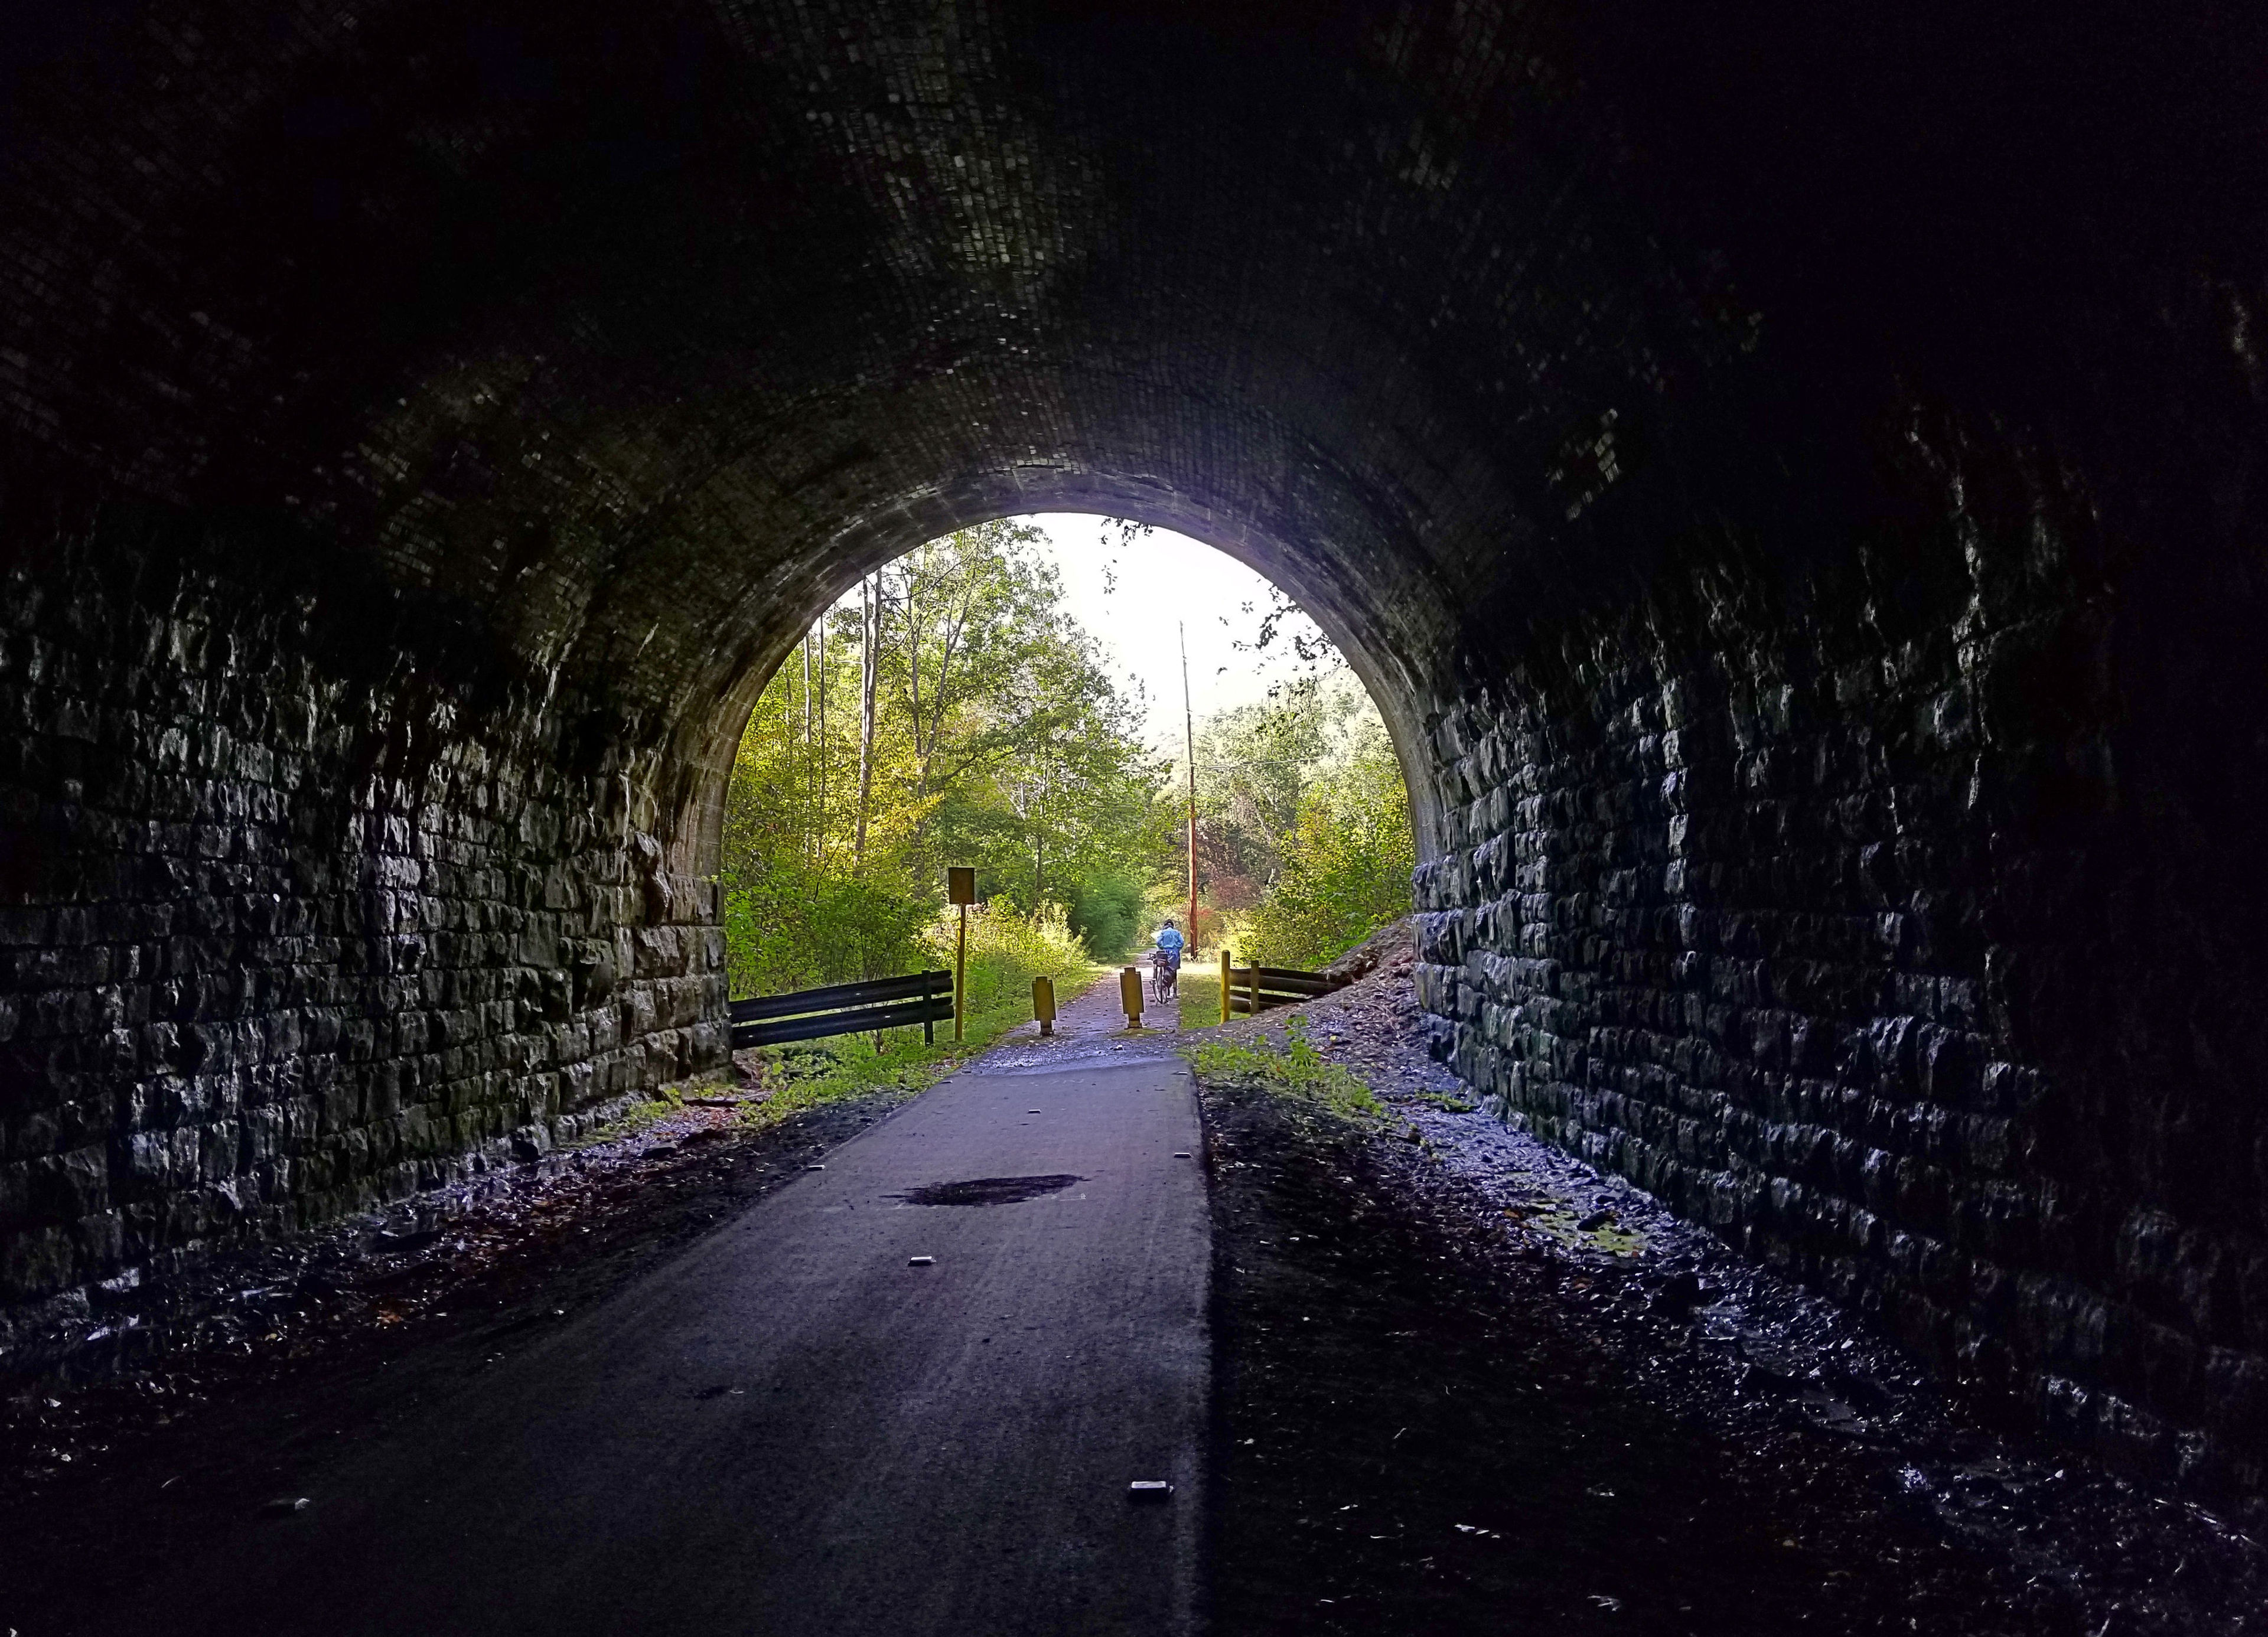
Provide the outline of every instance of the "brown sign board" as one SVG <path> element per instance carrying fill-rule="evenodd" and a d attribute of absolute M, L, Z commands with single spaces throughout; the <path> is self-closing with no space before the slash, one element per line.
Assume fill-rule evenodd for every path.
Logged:
<path fill-rule="evenodd" d="M 973 905 L 976 902 L 974 867 L 948 867 L 947 871 L 948 903 L 957 906 Z"/>

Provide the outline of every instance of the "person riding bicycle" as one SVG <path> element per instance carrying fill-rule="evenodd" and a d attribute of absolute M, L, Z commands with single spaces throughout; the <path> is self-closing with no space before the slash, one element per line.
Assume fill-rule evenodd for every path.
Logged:
<path fill-rule="evenodd" d="M 1177 929 L 1173 918 L 1167 918 L 1154 940 L 1157 953 L 1164 958 L 1167 972 L 1176 978 L 1185 943 L 1184 936 Z"/>

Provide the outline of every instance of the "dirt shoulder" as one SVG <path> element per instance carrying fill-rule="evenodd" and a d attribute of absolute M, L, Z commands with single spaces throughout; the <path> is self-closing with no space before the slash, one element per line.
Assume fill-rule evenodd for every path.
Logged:
<path fill-rule="evenodd" d="M 2192 1504 L 2141 1492 L 2086 1460 L 1970 1424 L 1936 1397 L 1909 1361 L 1859 1323 L 1672 1218 L 1647 1196 L 1501 1124 L 1426 1053 L 1406 963 L 1394 962 L 1325 1000 L 1186 1033 L 1184 1042 L 1280 1047 L 1292 1030 L 1373 1089 L 1382 1108 L 1374 1119 L 1338 1119 L 1256 1072 L 1201 1071 L 1214 1193 L 1216 1391 L 1215 1604 L 1219 1630 L 1476 1633 L 1517 1624 L 1557 1631 L 1766 1629 L 1781 1621 L 1815 1632 L 2229 1633 L 2268 1630 L 2268 1553 L 2229 1522 Z"/>
<path fill-rule="evenodd" d="M 895 1088 L 825 1104 L 761 1127 L 742 1123 L 758 1093 L 715 1085 L 688 1089 L 692 1101 L 585 1148 L 420 1195 L 397 1208 L 258 1252 L 223 1257 L 137 1293 L 138 1354 L 99 1380 L 75 1387 L 18 1378 L 0 1405 L 0 1623 L 37 1632 L 29 1616 L 49 1597 L 66 1601 L 89 1574 L 119 1576 L 195 1544 L 208 1519 L 238 1520 L 291 1494 L 294 1472 L 333 1441 L 372 1432 L 415 1402 L 454 1391 L 508 1340 L 600 1299 L 655 1258 L 723 1222 L 905 1102 L 919 1088 Z"/>

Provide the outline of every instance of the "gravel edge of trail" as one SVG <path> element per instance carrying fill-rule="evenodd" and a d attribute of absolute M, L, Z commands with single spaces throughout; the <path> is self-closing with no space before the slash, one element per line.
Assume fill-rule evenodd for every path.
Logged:
<path fill-rule="evenodd" d="M 1280 1049 L 1291 1030 L 1369 1085 L 1387 1110 L 1382 1120 L 1348 1125 L 1311 1110 L 1299 1117 L 1336 1125 L 1404 1215 L 1430 1223 L 1428 1244 L 1492 1290 L 1531 1294 L 1540 1278 L 1580 1296 L 1567 1316 L 1651 1403 L 1686 1421 L 1760 1448 L 1822 1448 L 1851 1465 L 1884 1517 L 1922 1521 L 1940 1540 L 1990 1566 L 1993 1594 L 2023 1632 L 2235 1633 L 2268 1631 L 2268 1557 L 2254 1523 L 2132 1480 L 2088 1456 L 1997 1426 L 1943 1396 L 1916 1363 L 1859 1317 L 1740 1256 L 1707 1231 L 1679 1220 L 1649 1195 L 1508 1125 L 1427 1052 L 1406 951 L 1390 957 L 1369 975 L 1322 999 L 1183 1032 L 1184 1051 L 1211 1040 Z M 1226 1260 L 1248 1254 L 1223 1195 L 1216 1202 L 1216 1290 L 1237 1288 Z M 1209 1126 L 1245 1090 L 1201 1073 Z"/>

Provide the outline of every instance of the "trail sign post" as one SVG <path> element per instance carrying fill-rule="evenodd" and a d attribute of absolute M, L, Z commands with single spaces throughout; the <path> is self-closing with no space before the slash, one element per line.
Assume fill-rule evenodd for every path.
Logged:
<path fill-rule="evenodd" d="M 968 907 L 976 901 L 975 872 L 972 867 L 948 867 L 947 871 L 948 901 L 959 908 L 959 928 L 954 980 L 954 1039 L 957 1044 L 964 1039 L 966 1002 L 966 950 Z"/>
<path fill-rule="evenodd" d="M 1056 1014 L 1056 1007 L 1051 978 L 1042 973 L 1033 979 L 1034 1014 L 1038 1022 L 1039 1033 L 1043 1036 L 1052 1036 Z"/>
<path fill-rule="evenodd" d="M 1130 1031 L 1142 1027 L 1143 996 L 1143 981 L 1138 967 L 1129 966 L 1123 969 L 1121 975 L 1122 1005 L 1126 1016 Z"/>

